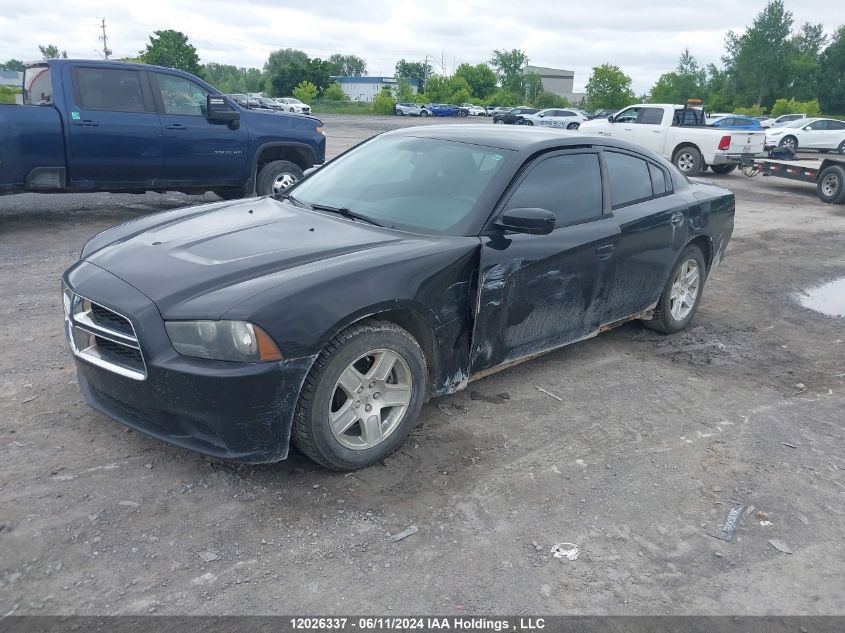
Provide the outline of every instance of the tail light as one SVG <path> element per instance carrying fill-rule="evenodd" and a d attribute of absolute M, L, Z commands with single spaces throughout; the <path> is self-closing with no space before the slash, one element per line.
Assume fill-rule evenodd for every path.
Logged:
<path fill-rule="evenodd" d="M 726 150 L 730 149 L 731 141 L 731 135 L 727 135 L 722 137 L 719 143 L 718 148 L 720 150 Z"/>

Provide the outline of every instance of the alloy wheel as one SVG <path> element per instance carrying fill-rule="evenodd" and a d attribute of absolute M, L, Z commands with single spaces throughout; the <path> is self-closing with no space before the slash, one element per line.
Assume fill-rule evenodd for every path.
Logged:
<path fill-rule="evenodd" d="M 695 259 L 690 258 L 680 266 L 673 282 L 670 294 L 670 311 L 674 321 L 683 321 L 690 313 L 695 305 L 699 291 L 701 278 L 699 266 Z"/>
<path fill-rule="evenodd" d="M 688 172 L 692 170 L 694 166 L 695 160 L 692 154 L 688 152 L 684 152 L 679 155 L 676 163 L 678 168 L 683 172 Z"/>
<path fill-rule="evenodd" d="M 411 401 L 413 380 L 409 366 L 399 353 L 385 349 L 376 349 L 363 354 L 347 366 L 335 384 L 329 410 L 330 428 L 335 439 L 344 447 L 354 450 L 366 450 L 378 445 L 386 439 L 398 428 L 405 416 Z"/>
<path fill-rule="evenodd" d="M 274 194 L 278 194 L 297 182 L 297 178 L 291 173 L 282 173 L 275 178 L 272 185 Z"/>

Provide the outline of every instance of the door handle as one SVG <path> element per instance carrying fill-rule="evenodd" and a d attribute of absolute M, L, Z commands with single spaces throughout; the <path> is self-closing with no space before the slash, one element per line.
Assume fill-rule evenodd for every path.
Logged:
<path fill-rule="evenodd" d="M 596 252 L 600 260 L 604 260 L 609 258 L 612 254 L 615 244 L 606 244 L 596 248 Z"/>
<path fill-rule="evenodd" d="M 682 212 L 677 212 L 672 215 L 671 220 L 671 224 L 674 226 L 679 226 L 684 222 L 684 216 Z"/>
<path fill-rule="evenodd" d="M 661 130 L 652 130 L 652 132 L 656 134 L 659 134 L 663 131 Z"/>
<path fill-rule="evenodd" d="M 99 126 L 99 123 L 93 120 L 84 119 L 86 120 L 78 120 L 74 121 L 74 125 L 85 127 L 95 127 Z"/>
<path fill-rule="evenodd" d="M 177 124 L 172 124 L 164 125 L 165 129 L 172 130 L 186 130 L 187 128 L 186 126 L 182 124 L 176 123 Z"/>

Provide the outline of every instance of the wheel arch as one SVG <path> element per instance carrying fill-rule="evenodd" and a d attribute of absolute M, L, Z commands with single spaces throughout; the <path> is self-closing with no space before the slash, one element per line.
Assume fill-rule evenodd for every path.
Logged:
<path fill-rule="evenodd" d="M 674 161 L 676 155 L 681 149 L 689 147 L 694 149 L 699 152 L 703 156 L 701 149 L 693 142 L 689 141 L 685 141 L 678 144 L 673 150 L 671 154 L 671 160 Z"/>
<path fill-rule="evenodd" d="M 285 142 L 268 142 L 259 146 L 255 153 L 253 162 L 252 177 L 254 183 L 258 174 L 263 166 L 272 161 L 277 160 L 286 160 L 295 164 L 300 167 L 303 171 L 314 166 L 315 162 L 315 156 L 312 148 L 304 144 Z"/>
<path fill-rule="evenodd" d="M 701 250 L 704 257 L 708 273 L 712 267 L 714 250 L 711 238 L 705 235 L 696 235 L 692 239 L 688 240 L 684 247 L 685 248 L 691 245 L 696 246 Z"/>

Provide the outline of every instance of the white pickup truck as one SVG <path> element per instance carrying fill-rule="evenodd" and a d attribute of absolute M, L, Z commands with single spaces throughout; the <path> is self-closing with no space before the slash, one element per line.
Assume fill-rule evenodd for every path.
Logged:
<path fill-rule="evenodd" d="M 726 174 L 732 172 L 743 160 L 764 152 L 765 133 L 758 131 L 719 129 L 705 126 L 705 111 L 699 106 L 662 104 L 640 104 L 630 106 L 605 119 L 594 119 L 580 124 L 579 133 L 611 137 L 637 143 L 662 155 L 673 162 L 687 176 L 697 176 L 709 167 L 717 174 Z"/>

